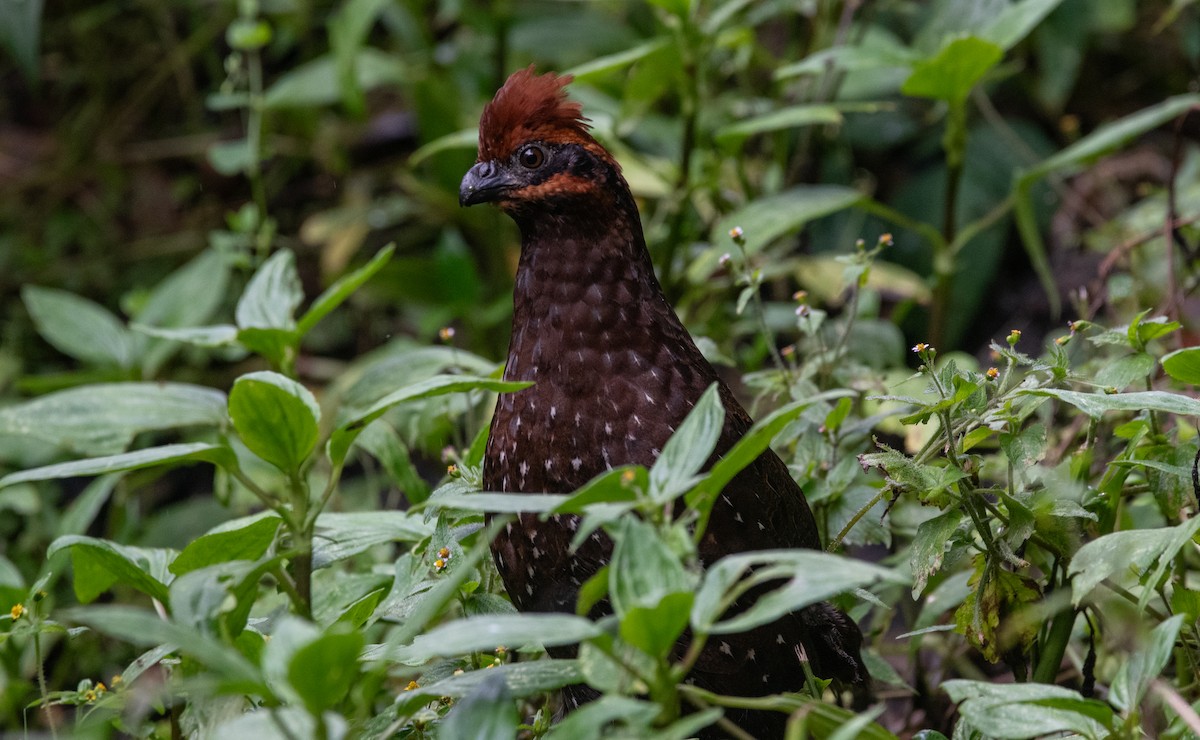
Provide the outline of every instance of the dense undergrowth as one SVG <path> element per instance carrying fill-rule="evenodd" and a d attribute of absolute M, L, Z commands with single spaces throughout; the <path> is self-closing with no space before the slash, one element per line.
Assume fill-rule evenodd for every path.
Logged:
<path fill-rule="evenodd" d="M 364 0 L 315 4 L 239 2 L 89 3 L 40 18 L 38 2 L 0 8 L 0 36 L 16 66 L 6 72 L 0 195 L 0 331 L 0 726 L 54 735 L 109 737 L 687 737 L 735 705 L 791 713 L 789 737 L 1040 737 L 1185 737 L 1200 734 L 1197 469 L 1200 165 L 1196 113 L 1200 31 L 1194 4 L 1080 0 L 828 2 L 477 3 Z M 472 160 L 479 108 L 510 70 L 532 62 L 577 76 L 570 90 L 621 163 L 639 201 L 661 279 L 707 355 L 724 369 L 760 423 L 716 468 L 702 472 L 725 413 L 709 393 L 651 469 L 615 469 L 577 492 L 524 497 L 479 491 L 479 469 L 493 395 L 521 387 L 498 380 L 517 245 L 515 231 L 499 213 L 457 208 L 457 182 Z M 686 628 L 697 645 L 832 597 L 862 624 L 879 702 L 856 715 L 810 675 L 804 693 L 752 699 L 707 694 L 680 682 L 697 649 L 676 660 L 670 649 Z M 578 613 L 607 595 L 616 614 L 596 622 L 576 615 L 516 615 L 486 551 L 490 534 L 516 512 L 582 513 L 581 537 L 601 526 L 617 542 L 612 564 L 585 587 Z M 814 508 L 829 552 L 748 552 L 700 571 L 694 547 L 720 485 L 769 444 L 783 455 Z M 604 697 L 552 726 L 555 688 L 583 680 Z M 736 617 L 723 613 L 741 592 L 767 580 L 783 585 Z M 578 659 L 546 659 L 544 646 L 579 644 Z M 677 518 L 664 503 L 682 495 L 689 509 Z"/>

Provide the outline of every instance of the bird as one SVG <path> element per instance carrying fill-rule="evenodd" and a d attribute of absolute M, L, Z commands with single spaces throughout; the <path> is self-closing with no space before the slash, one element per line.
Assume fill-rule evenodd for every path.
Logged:
<path fill-rule="evenodd" d="M 510 75 L 480 117 L 477 161 L 461 179 L 460 206 L 493 203 L 515 221 L 520 233 L 520 251 L 514 284 L 512 330 L 503 379 L 534 382 L 528 389 L 500 395 L 492 418 L 482 466 L 483 490 L 514 493 L 571 493 L 604 472 L 623 465 L 650 466 L 707 388 L 716 383 L 726 416 L 713 459 L 725 454 L 754 424 L 750 416 L 698 348 L 668 300 L 654 272 L 636 203 L 617 160 L 592 135 L 581 105 L 567 96 L 570 75 L 538 74 L 533 64 Z M 686 680 L 719 693 L 754 697 L 804 688 L 803 655 L 816 675 L 861 691 L 870 680 L 861 655 L 862 634 L 853 619 L 823 601 L 745 633 L 711 638 Z M 580 587 L 611 558 L 613 544 L 601 531 L 588 536 L 576 550 L 570 546 L 581 520 L 572 514 L 544 518 L 527 512 L 501 529 L 492 544 L 493 558 L 509 596 L 520 612 L 574 612 Z M 778 455 L 769 448 L 728 483 L 717 499 L 697 551 L 704 567 L 732 553 L 773 548 L 822 548 L 817 526 L 803 493 Z M 758 738 L 783 737 L 786 714 L 728 709 L 725 717 Z M 568 709 L 597 695 L 582 685 L 563 690 Z M 701 737 L 723 736 L 711 727 Z"/>

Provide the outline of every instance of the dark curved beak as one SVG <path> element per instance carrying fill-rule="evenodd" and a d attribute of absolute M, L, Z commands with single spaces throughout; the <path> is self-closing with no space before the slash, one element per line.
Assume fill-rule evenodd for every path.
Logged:
<path fill-rule="evenodd" d="M 501 199 L 505 192 L 514 188 L 519 184 L 511 176 L 505 168 L 498 167 L 494 161 L 477 162 L 465 175 L 460 186 L 460 206 L 467 206 L 487 202 L 494 202 Z"/>

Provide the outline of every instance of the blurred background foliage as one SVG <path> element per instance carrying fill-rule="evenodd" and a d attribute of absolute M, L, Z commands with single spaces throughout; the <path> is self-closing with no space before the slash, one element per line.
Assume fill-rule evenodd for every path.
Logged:
<path fill-rule="evenodd" d="M 1183 324 L 1180 343 L 1196 344 L 1200 116 L 1190 115 L 1200 69 L 1200 23 L 1191 0 L 851 0 L 610 2 L 354 0 L 309 3 L 290 0 L 34 1 L 0 3 L 0 405 L 95 381 L 170 378 L 222 388 L 261 362 L 233 348 L 174 345 L 132 330 L 126 322 L 180 330 L 228 322 L 242 288 L 268 255 L 286 247 L 295 252 L 305 295 L 311 296 L 394 241 L 397 253 L 371 282 L 309 334 L 294 369 L 301 380 L 332 395 L 347 391 L 356 358 L 370 357 L 369 373 L 422 373 L 412 358 L 434 367 L 500 361 L 506 346 L 518 237 L 511 222 L 494 209 L 459 209 L 458 182 L 475 157 L 475 128 L 482 106 L 512 70 L 527 65 L 576 75 L 570 90 L 621 163 L 642 209 L 647 239 L 667 290 L 709 355 L 748 371 L 769 364 L 777 335 L 796 331 L 796 297 L 835 316 L 847 309 L 839 255 L 891 233 L 853 310 L 863 316 L 851 341 L 855 360 L 879 369 L 903 370 L 914 341 L 985 358 L 989 340 L 1018 328 L 1037 346 L 1072 317 L 1126 323 L 1150 305 Z M 178 546 L 230 515 L 187 476 L 171 473 L 151 493 L 117 500 L 92 530 L 121 541 Z M 60 525 L 58 507 L 20 487 L 0 491 L 0 564 L 31 579 Z M 428 414 L 404 434 L 414 450 L 411 485 L 440 474 L 442 447 L 470 443 L 444 415 Z M 58 458 L 60 451 L 4 434 L 0 466 L 16 470 Z M 0 716 L 16 717 L 29 698 L 28 670 L 11 664 L 0 687 Z M 113 340 L 92 354 L 61 328 L 64 311 Z M 94 672 L 109 661 L 100 653 L 56 665 L 63 677 Z M 191 292 L 188 312 L 163 311 L 163 284 Z M 165 474 L 143 473 L 134 488 Z M 1138 126 L 1112 128 L 1139 113 Z M 69 304 L 57 290 L 88 300 Z"/>

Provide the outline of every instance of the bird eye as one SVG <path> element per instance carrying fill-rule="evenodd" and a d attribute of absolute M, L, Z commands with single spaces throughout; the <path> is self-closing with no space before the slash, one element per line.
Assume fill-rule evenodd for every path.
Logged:
<path fill-rule="evenodd" d="M 528 146 L 519 152 L 518 159 L 521 165 L 530 169 L 534 169 L 541 166 L 545 159 L 545 154 L 541 148 L 534 146 Z"/>

